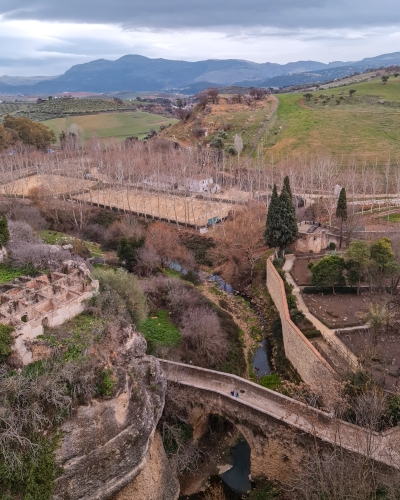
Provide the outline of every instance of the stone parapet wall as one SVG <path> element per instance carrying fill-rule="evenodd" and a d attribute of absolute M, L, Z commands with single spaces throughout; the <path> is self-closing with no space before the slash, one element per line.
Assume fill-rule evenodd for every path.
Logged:
<path fill-rule="evenodd" d="M 378 463 L 399 470 L 400 462 L 400 427 L 396 427 L 380 433 L 361 428 L 347 422 L 337 419 L 332 415 L 309 406 L 232 374 L 224 373 L 166 360 L 158 359 L 169 383 L 178 385 L 184 394 L 187 402 L 186 410 L 189 414 L 189 421 L 191 413 L 196 412 L 196 421 L 205 420 L 209 414 L 220 414 L 236 425 L 251 447 L 251 477 L 266 476 L 288 483 L 301 468 L 307 455 L 315 452 L 315 445 L 320 451 L 329 450 L 338 445 L 344 450 L 359 457 L 367 457 Z M 234 389 L 239 391 L 239 398 L 232 397 L 229 392 Z M 354 457 L 349 461 L 349 465 L 354 466 Z"/>
<path fill-rule="evenodd" d="M 269 258 L 267 264 L 267 287 L 274 303 L 278 310 L 282 324 L 284 347 L 286 356 L 297 371 L 304 382 L 308 384 L 315 390 L 321 392 L 331 391 L 336 378 L 336 373 L 332 368 L 293 322 L 290 317 L 283 280 L 282 280 Z"/>

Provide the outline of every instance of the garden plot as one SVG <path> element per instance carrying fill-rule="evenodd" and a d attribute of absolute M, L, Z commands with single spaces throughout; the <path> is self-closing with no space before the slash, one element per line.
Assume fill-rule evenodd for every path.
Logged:
<path fill-rule="evenodd" d="M 304 301 L 312 314 L 329 327 L 334 329 L 339 328 L 363 325 L 364 323 L 358 314 L 367 312 L 367 307 L 371 302 L 376 303 L 385 300 L 378 294 L 363 293 L 362 295 L 350 294 L 328 294 L 303 294 Z"/>
<path fill-rule="evenodd" d="M 321 259 L 321 257 L 315 258 L 311 257 L 307 259 L 303 259 L 295 258 L 294 265 L 290 272 L 296 282 L 298 286 L 310 286 L 311 284 L 312 273 L 307 267 L 307 266 L 311 260 L 315 266 Z"/>
<path fill-rule="evenodd" d="M 172 222 L 176 222 L 193 226 L 205 226 L 211 220 L 215 221 L 225 219 L 233 206 L 225 203 L 191 197 L 176 196 L 167 194 L 149 193 L 142 190 L 125 190 L 117 191 L 109 188 L 100 191 L 92 190 L 83 195 L 75 196 L 76 199 L 83 199 L 95 205 L 118 209 Z"/>
<path fill-rule="evenodd" d="M 367 329 L 363 329 L 352 331 L 344 331 L 337 334 L 341 341 L 360 359 L 365 370 L 379 383 L 380 383 L 388 390 L 394 391 L 398 389 L 400 380 L 400 346 L 399 325 L 398 320 L 391 320 L 387 330 L 385 326 L 378 335 L 375 341 L 373 334 Z"/>
<path fill-rule="evenodd" d="M 28 196 L 32 194 L 33 190 L 39 190 L 39 194 L 44 195 L 58 195 L 75 193 L 79 191 L 81 192 L 90 188 L 96 184 L 96 182 L 81 179 L 74 177 L 70 177 L 55 175 L 35 175 L 33 176 L 25 177 L 1 186 L 1 191 L 8 196 L 12 195 L 17 196 Z"/>

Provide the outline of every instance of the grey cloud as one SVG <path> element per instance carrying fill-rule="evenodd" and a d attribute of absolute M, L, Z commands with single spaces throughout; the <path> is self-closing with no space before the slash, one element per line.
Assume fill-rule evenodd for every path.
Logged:
<path fill-rule="evenodd" d="M 116 24 L 128 29 L 148 28 L 152 30 L 163 29 L 187 29 L 240 26 L 244 27 L 259 26 L 271 26 L 283 29 L 304 28 L 352 28 L 374 26 L 390 26 L 400 22 L 400 11 L 397 0 L 351 0 L 246 0 L 193 0 L 189 2 L 181 0 L 153 0 L 149 2 L 132 2 L 132 0 L 114 0 L 111 5 L 109 0 L 70 0 L 66 2 L 51 0 L 1 0 L 0 13 L 11 19 L 30 19 L 80 23 L 89 23 Z"/>

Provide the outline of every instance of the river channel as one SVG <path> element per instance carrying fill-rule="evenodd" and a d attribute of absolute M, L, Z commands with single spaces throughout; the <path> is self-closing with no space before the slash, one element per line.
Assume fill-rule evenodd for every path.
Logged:
<path fill-rule="evenodd" d="M 224 490 L 227 500 L 238 500 L 244 494 L 251 489 L 251 484 L 249 479 L 250 471 L 250 445 L 243 439 L 232 448 L 229 461 L 233 468 L 221 475 L 224 486 Z M 260 378 L 271 373 L 269 344 L 266 338 L 260 342 L 258 347 L 254 354 L 252 362 L 253 369 Z M 239 293 L 219 275 L 214 274 L 208 278 L 211 281 L 215 282 L 221 290 L 234 295 L 239 295 Z M 183 274 L 187 274 L 187 272 L 178 262 L 173 262 L 169 267 Z M 188 496 L 180 496 L 180 500 L 186 499 L 195 500 L 199 500 L 204 498 L 203 493 Z M 211 484 L 220 480 L 218 476 L 212 476 L 210 479 Z"/>

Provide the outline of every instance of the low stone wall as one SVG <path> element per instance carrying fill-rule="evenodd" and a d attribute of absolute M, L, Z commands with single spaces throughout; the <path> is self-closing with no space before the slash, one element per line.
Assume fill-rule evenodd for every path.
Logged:
<path fill-rule="evenodd" d="M 283 338 L 286 357 L 287 357 L 297 371 L 304 382 L 308 384 L 315 390 L 322 392 L 331 391 L 332 385 L 336 378 L 336 373 L 327 362 L 291 320 L 287 303 L 283 281 L 269 258 L 267 264 L 267 288 L 279 312 L 282 324 Z"/>

